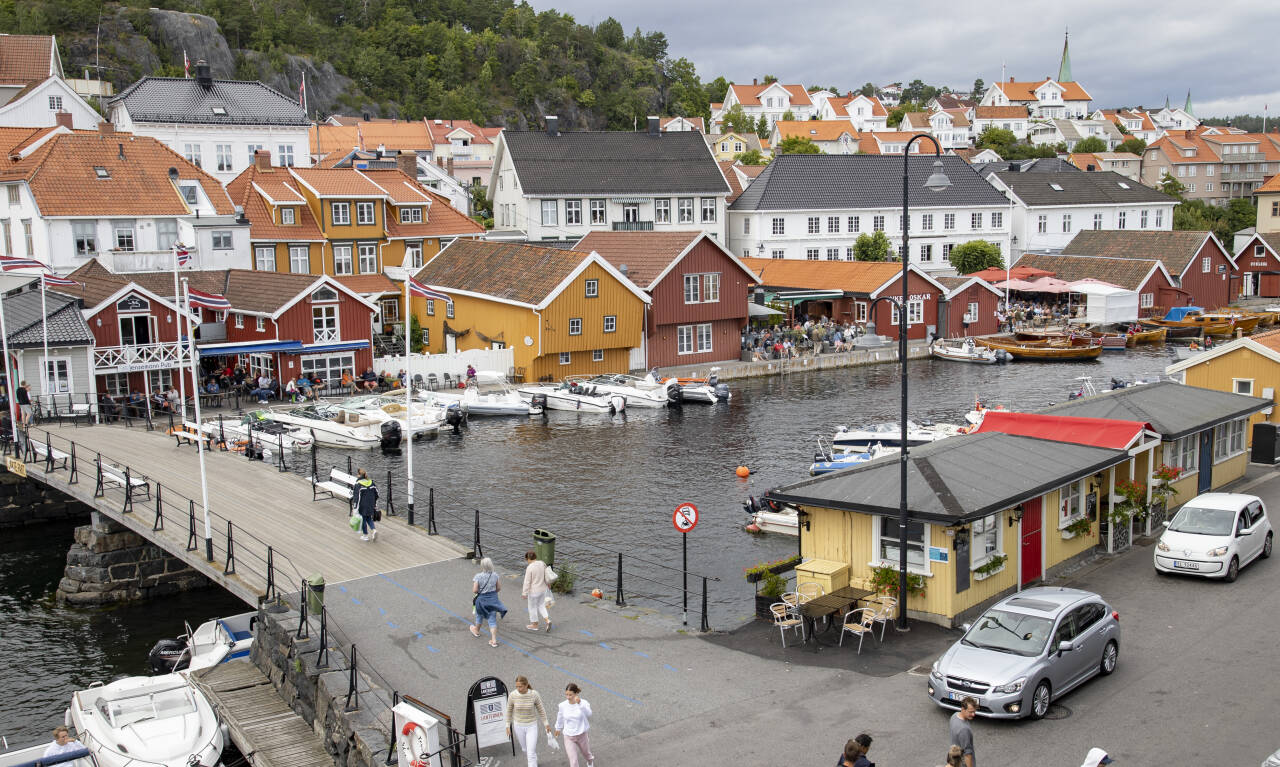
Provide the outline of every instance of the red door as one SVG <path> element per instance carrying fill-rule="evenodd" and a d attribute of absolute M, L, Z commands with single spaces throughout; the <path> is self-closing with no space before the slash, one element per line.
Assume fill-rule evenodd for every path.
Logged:
<path fill-rule="evenodd" d="M 1042 574 L 1041 540 L 1042 528 L 1042 506 L 1040 497 L 1023 503 L 1023 514 L 1021 524 L 1021 583 L 1026 584 L 1040 579 Z"/>

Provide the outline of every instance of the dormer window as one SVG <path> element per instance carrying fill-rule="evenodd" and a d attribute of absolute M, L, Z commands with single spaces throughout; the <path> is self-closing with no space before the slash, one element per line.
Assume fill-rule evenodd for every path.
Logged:
<path fill-rule="evenodd" d="M 213 114 L 219 116 L 226 116 L 227 113 L 225 108 L 221 106 L 212 106 L 211 109 Z"/>
<path fill-rule="evenodd" d="M 94 166 L 95 176 L 100 179 L 110 179 L 110 174 L 107 168 L 102 166 Z"/>
<path fill-rule="evenodd" d="M 198 193 L 196 185 L 193 183 L 186 183 L 188 184 L 183 184 L 179 187 L 182 193 L 185 202 L 190 205 L 194 205 L 198 203 Z"/>
<path fill-rule="evenodd" d="M 280 211 L 280 223 L 283 225 L 295 225 L 296 219 L 296 209 L 292 207 L 283 207 Z"/>
<path fill-rule="evenodd" d="M 400 223 L 406 224 L 413 223 L 422 223 L 423 217 L 423 212 L 421 207 L 400 207 L 399 214 Z"/>

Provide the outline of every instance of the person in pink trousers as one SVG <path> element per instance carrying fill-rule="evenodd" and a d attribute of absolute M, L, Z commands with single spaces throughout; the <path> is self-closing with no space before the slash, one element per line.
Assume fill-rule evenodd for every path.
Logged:
<path fill-rule="evenodd" d="M 591 751 L 588 734 L 592 712 L 589 702 L 580 696 L 580 689 L 576 683 L 569 683 L 566 687 L 565 700 L 559 703 L 555 727 L 555 736 L 564 735 L 564 746 L 570 767 L 579 767 L 579 752 L 586 763 L 586 767 L 593 767 L 594 757 Z"/>

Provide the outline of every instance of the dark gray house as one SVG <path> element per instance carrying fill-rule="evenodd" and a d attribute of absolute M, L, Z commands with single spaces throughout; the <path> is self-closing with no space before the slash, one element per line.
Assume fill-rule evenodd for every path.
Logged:
<path fill-rule="evenodd" d="M 26 380 L 30 385 L 32 395 L 59 394 L 59 404 L 68 393 L 81 402 L 87 393 L 92 399 L 96 393 L 93 366 L 94 338 L 83 316 L 79 299 L 48 290 L 45 302 L 47 317 L 42 310 L 41 294 L 38 288 L 3 298 L 3 310 L 10 357 L 15 366 L 13 372 L 16 381 Z M 47 376 L 40 373 L 46 323 L 48 335 Z"/>

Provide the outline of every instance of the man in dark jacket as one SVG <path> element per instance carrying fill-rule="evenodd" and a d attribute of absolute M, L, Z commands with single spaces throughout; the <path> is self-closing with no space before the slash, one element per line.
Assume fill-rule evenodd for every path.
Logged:
<path fill-rule="evenodd" d="M 361 528 L 361 540 L 366 541 L 376 539 L 376 528 L 374 523 L 376 514 L 376 504 L 378 497 L 378 490 L 364 469 L 359 469 L 355 491 L 355 504 L 362 521 Z"/>

